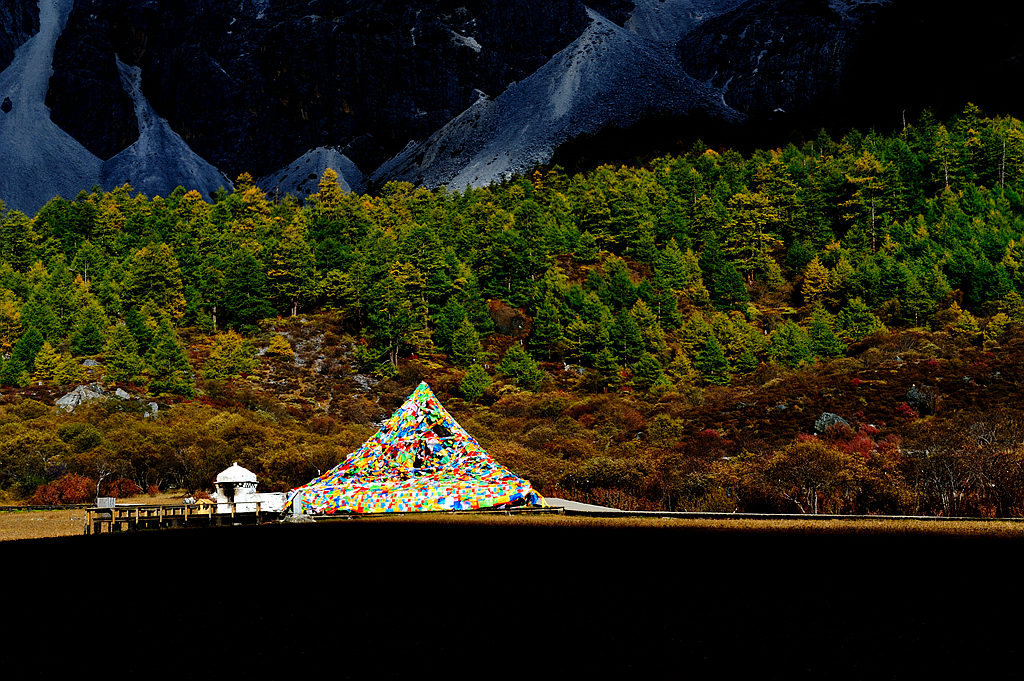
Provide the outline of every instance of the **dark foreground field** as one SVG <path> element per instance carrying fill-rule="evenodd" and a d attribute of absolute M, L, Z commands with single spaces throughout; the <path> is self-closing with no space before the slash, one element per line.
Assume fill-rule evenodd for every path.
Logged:
<path fill-rule="evenodd" d="M 681 527 L 605 527 L 403 522 L 339 522 L 331 523 L 176 531 L 10 542 L 0 545 L 4 592 L 2 662 L 5 678 L 106 677 L 208 679 L 241 665 L 254 678 L 397 678 L 422 679 L 571 678 L 832 678 L 837 676 L 922 678 L 930 673 L 966 672 L 974 677 L 1015 662 L 1019 655 L 1022 593 L 1019 556 L 1024 540 L 1013 536 L 779 530 L 759 531 Z"/>

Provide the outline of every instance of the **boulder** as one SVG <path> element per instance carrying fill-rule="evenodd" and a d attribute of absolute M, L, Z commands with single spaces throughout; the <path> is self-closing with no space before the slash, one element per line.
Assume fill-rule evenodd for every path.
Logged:
<path fill-rule="evenodd" d="M 83 403 L 98 399 L 108 399 L 109 395 L 101 384 L 97 383 L 76 386 L 73 390 L 56 400 L 56 405 L 59 410 L 71 412 Z"/>
<path fill-rule="evenodd" d="M 814 423 L 814 433 L 819 436 L 824 435 L 828 428 L 834 425 L 840 424 L 849 428 L 851 427 L 847 421 L 837 414 L 829 412 L 823 412 Z"/>
<path fill-rule="evenodd" d="M 939 396 L 936 390 L 929 386 L 917 386 L 913 384 L 905 395 L 906 403 L 922 416 L 934 414 L 936 410 L 939 400 Z"/>

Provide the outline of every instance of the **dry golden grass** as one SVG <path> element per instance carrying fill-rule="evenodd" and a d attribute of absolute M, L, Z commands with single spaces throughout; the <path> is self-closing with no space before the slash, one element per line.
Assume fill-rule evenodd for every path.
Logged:
<path fill-rule="evenodd" d="M 1024 538 L 1024 522 L 975 520 L 953 521 L 930 519 L 869 519 L 847 520 L 720 518 L 722 519 L 650 517 L 601 518 L 551 514 L 530 514 L 508 515 L 497 513 L 468 514 L 379 515 L 359 518 L 360 522 L 481 523 L 500 523 L 527 526 L 694 529 L 752 532 L 788 532 L 844 534 L 924 534 L 958 536 L 1008 536 Z"/>
<path fill-rule="evenodd" d="M 71 509 L 73 510 L 0 512 L 0 541 L 78 535 L 82 534 L 86 515 L 84 509 Z"/>
<path fill-rule="evenodd" d="M 812 534 L 937 535 L 953 536 L 1024 537 L 1024 522 L 992 520 L 949 521 L 930 519 L 860 519 L 856 520 L 772 519 L 750 519 L 740 518 L 702 519 L 650 517 L 601 518 L 552 514 L 507 514 L 491 513 L 466 513 L 386 514 L 357 517 L 318 518 L 317 522 L 413 522 L 429 524 L 497 524 L 541 527 L 642 529 L 647 528 L 755 532 L 782 532 Z M 84 509 L 59 511 L 24 511 L 0 513 L 0 541 L 77 535 L 82 534 L 85 516 Z M 139 497 L 124 501 L 130 503 L 171 505 L 181 503 L 181 493 L 168 493 L 153 497 Z"/>
<path fill-rule="evenodd" d="M 80 535 L 83 531 L 86 513 L 84 509 L 70 509 L 72 510 L 0 512 L 0 541 Z M 180 504 L 184 494 L 180 492 L 166 492 L 155 496 L 142 495 L 118 501 L 124 503 L 151 505 L 173 505 Z"/>

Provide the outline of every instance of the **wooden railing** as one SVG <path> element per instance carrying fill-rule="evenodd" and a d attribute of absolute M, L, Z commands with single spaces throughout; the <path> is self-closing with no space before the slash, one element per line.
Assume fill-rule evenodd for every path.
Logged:
<path fill-rule="evenodd" d="M 223 524 L 225 520 L 234 525 L 238 520 L 262 522 L 264 514 L 261 507 L 261 502 L 240 502 L 249 505 L 255 505 L 256 511 L 237 511 L 236 503 L 228 502 L 231 508 L 230 513 L 217 513 L 217 504 L 129 506 L 117 506 L 110 508 L 91 507 L 86 509 L 86 515 L 83 534 L 92 534 L 188 526 L 189 524 L 206 526 Z"/>

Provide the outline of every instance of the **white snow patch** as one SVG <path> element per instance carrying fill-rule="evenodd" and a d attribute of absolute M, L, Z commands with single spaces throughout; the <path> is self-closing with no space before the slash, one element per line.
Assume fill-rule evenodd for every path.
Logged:
<path fill-rule="evenodd" d="M 365 191 L 365 177 L 356 165 L 348 157 L 335 147 L 318 147 L 307 152 L 287 166 L 258 180 L 257 184 L 271 196 L 289 194 L 299 198 L 303 198 L 317 191 L 320 178 L 327 167 L 337 172 L 339 184 L 344 191 L 353 191 L 359 193 Z"/>

